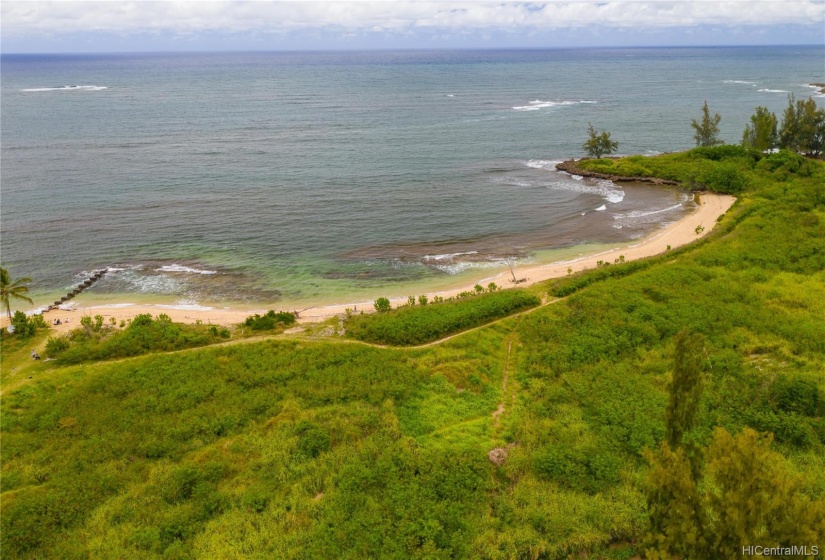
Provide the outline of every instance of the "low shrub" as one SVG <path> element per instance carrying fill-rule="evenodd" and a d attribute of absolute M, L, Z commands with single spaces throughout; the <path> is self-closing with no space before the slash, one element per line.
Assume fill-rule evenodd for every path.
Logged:
<path fill-rule="evenodd" d="M 347 319 L 345 325 L 349 337 L 369 342 L 402 346 L 423 344 L 485 323 L 540 304 L 540 300 L 535 296 L 520 290 L 505 290 L 432 305 L 420 306 L 409 306 L 390 312 L 352 316 Z"/>
<path fill-rule="evenodd" d="M 263 316 L 256 314 L 247 318 L 243 324 L 255 331 L 268 330 L 272 330 L 276 328 L 291 325 L 295 323 L 296 319 L 294 313 L 282 311 L 277 313 L 273 310 L 270 310 Z"/>
<path fill-rule="evenodd" d="M 227 329 L 177 323 L 173 323 L 165 313 L 153 319 L 149 314 L 137 315 L 124 330 L 119 330 L 112 327 L 96 327 L 95 323 L 78 328 L 61 337 L 51 338 L 47 342 L 46 353 L 51 357 L 56 357 L 60 364 L 73 364 L 88 361 L 111 359 L 135 356 L 151 352 L 178 350 L 207 345 L 229 337 L 230 333 Z"/>
<path fill-rule="evenodd" d="M 49 337 L 46 343 L 45 349 L 45 353 L 47 357 L 55 358 L 64 351 L 68 350 L 71 344 L 68 338 L 60 336 L 62 337 Z"/>
<path fill-rule="evenodd" d="M 385 297 L 381 297 L 376 299 L 374 303 L 374 307 L 377 312 L 382 313 L 387 312 L 391 310 L 391 305 L 389 299 Z"/>
<path fill-rule="evenodd" d="M 755 163 L 762 159 L 762 153 L 758 150 L 740 145 L 721 145 L 710 147 L 700 147 L 690 150 L 689 154 L 696 157 L 713 161 L 720 161 L 737 158 L 746 158 Z"/>

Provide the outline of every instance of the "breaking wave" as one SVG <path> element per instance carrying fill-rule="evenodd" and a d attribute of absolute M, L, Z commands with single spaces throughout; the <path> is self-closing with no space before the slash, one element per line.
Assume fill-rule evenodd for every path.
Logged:
<path fill-rule="evenodd" d="M 549 101 L 536 100 L 530 101 L 527 105 L 511 107 L 513 110 L 522 111 L 532 111 L 559 106 L 567 106 L 581 104 L 594 104 L 598 101 L 590 100 L 566 101 Z"/>
<path fill-rule="evenodd" d="M 38 92 L 61 91 L 98 91 L 108 89 L 108 86 L 84 85 L 68 85 L 64 86 L 31 88 L 22 89 L 21 92 Z"/>

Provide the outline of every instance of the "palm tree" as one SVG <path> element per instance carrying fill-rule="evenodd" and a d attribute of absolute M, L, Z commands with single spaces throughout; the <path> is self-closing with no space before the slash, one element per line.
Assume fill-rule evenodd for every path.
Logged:
<path fill-rule="evenodd" d="M 28 284 L 32 281 L 30 278 L 21 278 L 12 282 L 8 272 L 5 268 L 0 268 L 0 300 L 7 311 L 10 322 L 12 318 L 10 308 L 11 298 L 23 300 L 33 305 L 33 300 L 25 295 L 29 290 Z"/>

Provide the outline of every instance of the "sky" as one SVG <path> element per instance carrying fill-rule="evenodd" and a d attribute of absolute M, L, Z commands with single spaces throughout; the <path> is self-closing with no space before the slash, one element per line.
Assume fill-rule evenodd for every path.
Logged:
<path fill-rule="evenodd" d="M 0 4 L 0 49 L 4 53 L 49 53 L 308 50 L 475 48 L 557 48 L 561 47 L 808 44 L 825 45 L 825 0 L 695 0 L 691 1 L 629 0 L 520 2 L 516 1 L 289 1 L 53 1 L 3 0 Z"/>

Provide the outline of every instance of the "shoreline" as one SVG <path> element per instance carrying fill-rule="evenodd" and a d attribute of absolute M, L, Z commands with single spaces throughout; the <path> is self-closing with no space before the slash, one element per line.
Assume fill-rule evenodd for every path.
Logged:
<path fill-rule="evenodd" d="M 699 193 L 699 204 L 696 209 L 679 220 L 631 244 L 623 244 L 601 252 L 588 254 L 572 260 L 538 264 L 530 264 L 513 267 L 516 278 L 526 280 L 515 285 L 508 269 L 472 283 L 455 286 L 424 294 L 431 300 L 435 296 L 448 298 L 464 291 L 471 291 L 476 283 L 485 286 L 494 281 L 500 288 L 527 287 L 542 281 L 568 275 L 568 268 L 575 272 L 596 267 L 598 261 L 613 261 L 621 255 L 628 261 L 656 255 L 665 252 L 668 246 L 675 248 L 685 245 L 708 234 L 714 227 L 718 218 L 729 210 L 737 198 L 732 196 L 709 193 Z M 42 313 L 54 332 L 62 334 L 78 326 L 82 316 L 86 314 L 103 316 L 108 322 L 113 316 L 117 322 L 147 313 L 154 315 L 165 313 L 175 322 L 192 323 L 200 321 L 206 324 L 229 326 L 241 323 L 249 316 L 256 313 L 265 313 L 269 308 L 262 306 L 244 309 L 220 308 L 197 308 L 182 309 L 163 304 L 142 304 L 117 303 L 108 305 L 81 307 L 71 311 L 55 309 Z M 317 306 L 302 310 L 297 323 L 314 323 L 345 313 L 348 308 L 358 311 L 373 312 L 373 299 Z M 407 297 L 390 297 L 393 306 L 407 302 Z M 53 321 L 58 318 L 62 321 L 69 317 L 70 322 L 55 326 Z M 288 309 L 292 306 L 286 302 L 274 308 Z M 376 293 L 375 298 L 383 296 Z M 697 233 L 699 226 L 703 229 Z"/>

